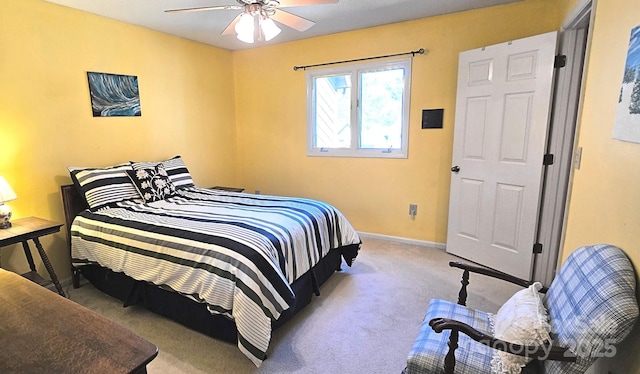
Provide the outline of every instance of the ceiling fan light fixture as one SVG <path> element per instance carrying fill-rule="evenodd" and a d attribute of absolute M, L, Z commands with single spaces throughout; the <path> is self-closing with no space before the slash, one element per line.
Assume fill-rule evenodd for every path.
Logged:
<path fill-rule="evenodd" d="M 249 8 L 245 13 L 241 15 L 234 27 L 238 39 L 246 43 L 254 43 L 256 40 L 261 41 L 269 41 L 278 35 L 282 31 L 269 16 L 261 10 L 255 11 Z"/>
<path fill-rule="evenodd" d="M 243 42 L 250 44 L 254 43 L 254 38 L 253 33 L 238 33 L 236 38 Z"/>
<path fill-rule="evenodd" d="M 298 31 L 303 32 L 313 26 L 315 22 L 278 8 L 338 3 L 340 0 L 236 0 L 237 5 L 204 6 L 191 8 L 173 9 L 164 10 L 167 13 L 174 13 L 204 11 L 215 10 L 243 10 L 243 12 L 237 15 L 228 25 L 220 35 L 232 35 L 235 30 L 237 39 L 246 43 L 262 42 L 271 40 L 280 34 L 282 30 L 276 25 L 275 21 Z"/>
<path fill-rule="evenodd" d="M 264 37 L 265 41 L 269 41 L 279 34 L 281 30 L 275 23 L 271 18 L 265 17 L 261 20 L 260 25 L 261 29 L 264 35 Z"/>
<path fill-rule="evenodd" d="M 236 24 L 234 28 L 237 34 L 237 38 L 242 41 L 246 43 L 254 43 L 254 18 L 249 12 L 242 14 L 239 20 Z"/>

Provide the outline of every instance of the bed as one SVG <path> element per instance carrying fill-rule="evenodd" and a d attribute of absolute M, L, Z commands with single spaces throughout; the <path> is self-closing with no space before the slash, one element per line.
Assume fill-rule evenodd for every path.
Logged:
<path fill-rule="evenodd" d="M 331 205 L 316 200 L 252 194 L 196 187 L 179 155 L 163 162 L 125 163 L 105 168 L 68 168 L 74 184 L 61 187 L 72 268 L 74 287 L 78 287 L 80 274 L 100 290 L 121 300 L 127 305 L 142 304 L 148 309 L 210 336 L 237 343 L 238 348 L 258 367 L 265 358 L 272 330 L 280 326 L 311 301 L 313 294 L 319 295 L 319 287 L 345 262 L 350 266 L 357 255 L 361 243 L 357 233 L 341 213 Z"/>

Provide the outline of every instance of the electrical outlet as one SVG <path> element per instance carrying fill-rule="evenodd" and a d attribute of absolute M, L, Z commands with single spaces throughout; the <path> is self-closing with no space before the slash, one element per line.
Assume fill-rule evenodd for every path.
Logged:
<path fill-rule="evenodd" d="M 417 214 L 417 204 L 410 204 L 409 207 L 409 214 L 411 217 L 415 217 Z"/>
<path fill-rule="evenodd" d="M 255 190 L 255 194 L 257 195 L 261 194 L 260 190 Z"/>

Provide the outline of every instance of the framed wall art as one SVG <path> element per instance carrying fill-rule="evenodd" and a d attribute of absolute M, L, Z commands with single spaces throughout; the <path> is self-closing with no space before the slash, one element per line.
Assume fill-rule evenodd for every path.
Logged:
<path fill-rule="evenodd" d="M 618 105 L 616 113 L 616 121 L 614 126 L 613 137 L 615 139 L 637 143 L 640 143 L 640 24 L 631 30 L 630 40 L 625 65 L 625 69 L 621 87 L 618 99 Z"/>
<path fill-rule="evenodd" d="M 141 111 L 138 82 L 137 76 L 113 74 L 93 72 L 87 72 L 93 115 L 95 117 L 134 116 L 141 116 Z"/>

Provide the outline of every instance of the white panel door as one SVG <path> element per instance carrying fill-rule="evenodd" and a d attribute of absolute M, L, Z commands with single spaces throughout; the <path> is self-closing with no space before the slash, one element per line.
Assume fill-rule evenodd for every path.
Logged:
<path fill-rule="evenodd" d="M 545 34 L 460 53 L 459 63 L 449 215 L 447 242 L 447 251 L 462 258 L 526 279 L 531 277 L 534 241 L 536 236 L 543 170 L 543 158 L 545 152 L 552 92 L 557 32 Z"/>

